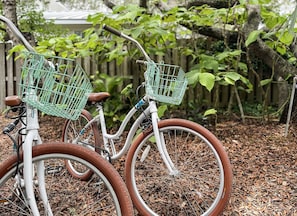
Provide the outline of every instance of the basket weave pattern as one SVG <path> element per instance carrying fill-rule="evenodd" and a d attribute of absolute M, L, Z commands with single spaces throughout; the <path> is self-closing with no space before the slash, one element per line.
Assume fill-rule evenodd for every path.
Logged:
<path fill-rule="evenodd" d="M 153 99 L 158 101 L 176 105 L 180 104 L 182 100 L 186 90 L 188 81 L 187 80 L 184 72 L 179 66 L 160 63 L 148 62 L 147 65 L 147 70 L 145 73 L 145 78 L 146 94 L 150 96 Z"/>
<path fill-rule="evenodd" d="M 34 107 L 46 114 L 76 120 L 86 104 L 88 95 L 93 89 L 88 77 L 80 65 L 75 63 L 74 60 L 57 57 L 46 57 L 42 55 L 34 53 L 29 53 L 26 58 L 22 68 L 22 75 L 19 87 L 19 91 L 18 93 L 22 100 L 33 107 Z"/>

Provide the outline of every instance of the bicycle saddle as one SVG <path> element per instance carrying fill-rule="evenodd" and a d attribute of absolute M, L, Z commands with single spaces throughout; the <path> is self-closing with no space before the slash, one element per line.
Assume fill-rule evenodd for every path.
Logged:
<path fill-rule="evenodd" d="M 5 103 L 6 105 L 11 107 L 18 106 L 22 103 L 22 101 L 17 95 L 13 95 L 11 96 L 7 96 L 5 99 Z"/>
<path fill-rule="evenodd" d="M 107 92 L 99 92 L 97 93 L 90 93 L 88 97 L 88 101 L 91 102 L 99 102 L 105 100 L 109 97 L 110 97 L 110 94 Z"/>

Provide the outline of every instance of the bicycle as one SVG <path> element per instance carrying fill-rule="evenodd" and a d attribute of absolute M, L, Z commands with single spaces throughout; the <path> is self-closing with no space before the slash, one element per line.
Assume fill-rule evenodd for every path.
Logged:
<path fill-rule="evenodd" d="M 91 90 L 91 85 L 84 72 L 79 66 L 73 66 L 74 62 L 69 59 L 45 56 L 37 54 L 13 23 L 5 17 L 0 16 L 0 20 L 4 22 L 23 43 L 29 51 L 22 66 L 22 76 L 18 96 L 7 96 L 4 103 L 10 107 L 6 115 L 12 118 L 13 122 L 3 129 L 3 133 L 9 136 L 13 142 L 16 153 L 0 164 L 0 214 L 6 216 L 17 215 L 97 215 L 133 215 L 133 206 L 126 186 L 118 172 L 113 167 L 113 166 L 95 152 L 77 145 L 63 143 L 60 141 L 56 143 L 42 143 L 39 133 L 38 109 L 46 114 L 58 116 L 75 120 L 85 104 L 87 96 Z M 70 175 L 65 167 L 65 160 L 92 171 L 94 175 L 87 181 L 83 181 Z M 67 92 L 73 96 L 71 98 L 63 95 Z M 16 131 L 16 137 L 10 134 Z M 72 72 L 70 76 L 66 74 Z"/>
<path fill-rule="evenodd" d="M 210 131 L 198 124 L 185 119 L 172 119 L 160 120 L 157 113 L 156 101 L 174 104 L 180 104 L 187 86 L 187 81 L 183 71 L 179 66 L 153 62 L 139 42 L 127 35 L 107 25 L 102 25 L 104 29 L 135 44 L 145 58 L 145 61 L 137 61 L 146 65 L 145 81 L 142 85 L 145 89 L 145 95 L 131 109 L 127 114 L 116 132 L 108 133 L 106 127 L 103 106 L 104 102 L 110 96 L 108 92 L 91 93 L 88 98 L 88 103 L 96 107 L 97 113 L 94 118 L 85 108 L 77 120 L 66 120 L 63 130 L 62 138 L 64 142 L 69 142 L 86 147 L 97 152 L 111 161 L 116 160 L 128 152 L 125 162 L 125 180 L 133 202 L 140 214 L 145 215 L 217 215 L 222 212 L 228 202 L 232 185 L 232 172 L 230 162 L 222 144 Z M 66 165 L 71 174 L 86 181 L 92 176 L 92 171 L 85 169 L 80 172 L 67 160 Z M 120 141 L 128 122 L 138 113 L 137 119 L 133 123 L 122 146 L 116 141 Z"/>

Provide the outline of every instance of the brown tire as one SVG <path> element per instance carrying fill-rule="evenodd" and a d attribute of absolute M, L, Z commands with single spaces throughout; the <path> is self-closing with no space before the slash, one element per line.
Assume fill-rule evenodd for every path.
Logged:
<path fill-rule="evenodd" d="M 66 144 L 60 143 L 43 144 L 33 147 L 32 156 L 34 164 L 41 161 L 45 164 L 45 183 L 50 205 L 54 215 L 84 214 L 85 215 L 125 215 L 129 216 L 133 215 L 133 206 L 127 189 L 125 184 L 120 176 L 113 166 L 95 152 L 81 146 L 70 144 Z M 30 211 L 28 206 L 25 206 L 25 193 L 23 187 L 15 187 L 16 182 L 14 177 L 17 172 L 19 176 L 22 176 L 23 158 L 23 153 L 20 153 L 20 158 L 19 163 L 16 155 L 10 157 L 0 165 L 0 180 L 1 196 L 0 209 L 1 215 L 11 215 L 19 211 L 25 212 Z M 92 179 L 88 181 L 82 181 L 68 174 L 67 169 L 65 169 L 64 160 L 77 160 L 83 165 L 88 167 L 93 173 Z M 40 208 L 40 214 L 44 215 L 41 198 L 39 196 L 39 190 L 35 190 L 36 199 Z M 18 167 L 19 172 L 16 171 L 16 167 Z M 15 195 L 18 190 L 18 196 Z"/>
<path fill-rule="evenodd" d="M 178 171 L 169 174 L 168 170 L 164 163 L 156 146 L 152 129 L 142 132 L 134 141 L 128 153 L 125 166 L 125 173 L 126 183 L 132 200 L 138 211 L 143 215 L 219 215 L 224 209 L 228 202 L 231 193 L 232 183 L 232 172 L 230 162 L 227 154 L 221 142 L 209 131 L 203 127 L 191 121 L 180 119 L 168 119 L 159 122 L 159 131 L 163 134 L 165 141 L 167 150 L 173 163 Z"/>

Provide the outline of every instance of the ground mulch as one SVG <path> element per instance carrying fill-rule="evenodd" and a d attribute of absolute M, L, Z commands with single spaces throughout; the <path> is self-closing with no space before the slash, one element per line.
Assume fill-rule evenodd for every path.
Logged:
<path fill-rule="evenodd" d="M 228 152 L 233 169 L 233 190 L 229 205 L 224 215 L 280 215 L 297 216 L 297 139 L 296 126 L 291 125 L 287 136 L 285 136 L 285 125 L 277 122 L 259 122 L 252 121 L 245 124 L 238 122 L 230 121 L 232 122 L 223 122 L 217 125 L 215 133 L 222 142 Z"/>
<path fill-rule="evenodd" d="M 232 165 L 233 173 L 233 189 L 229 204 L 226 209 L 223 215 L 266 215 L 280 215 L 278 216 L 287 215 L 292 216 L 297 215 L 297 125 L 291 124 L 287 137 L 284 135 L 285 131 L 285 124 L 280 124 L 276 121 L 252 120 L 247 120 L 245 124 L 236 120 L 224 120 L 217 123 L 215 127 L 208 128 L 221 140 L 227 151 Z M 63 123 L 63 119 L 49 116 L 41 116 L 40 121 L 40 132 L 41 136 L 44 141 L 55 141 L 60 140 L 62 127 Z M 0 138 L 0 161 L 4 160 L 8 155 L 12 153 L 12 145 L 9 139 L 1 133 Z M 9 122 L 1 113 L 0 118 L 0 128 L 3 128 Z"/>

